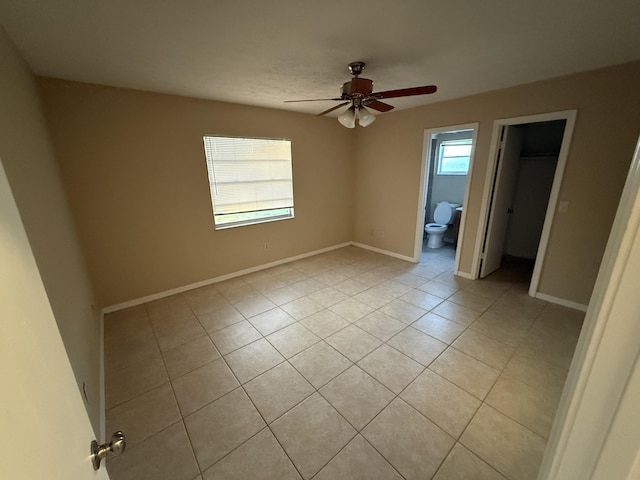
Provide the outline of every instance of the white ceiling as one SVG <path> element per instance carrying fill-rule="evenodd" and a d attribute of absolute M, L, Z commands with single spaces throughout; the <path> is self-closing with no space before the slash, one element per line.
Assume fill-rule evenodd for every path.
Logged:
<path fill-rule="evenodd" d="M 39 75 L 310 113 L 317 113 L 334 105 L 335 101 L 285 104 L 283 100 L 337 97 L 341 83 L 350 79 L 346 64 L 357 59 L 368 62 L 364 77 L 374 79 L 376 91 L 432 84 L 439 86 L 436 94 L 387 101 L 400 109 L 640 59 L 640 0 L 183 0 L 0 0 L 0 21 L 34 72 Z"/>

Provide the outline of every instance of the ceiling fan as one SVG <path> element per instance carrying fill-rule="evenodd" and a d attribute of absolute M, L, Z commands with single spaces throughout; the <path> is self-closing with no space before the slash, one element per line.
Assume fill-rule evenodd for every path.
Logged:
<path fill-rule="evenodd" d="M 366 127 L 375 121 L 375 117 L 366 107 L 383 113 L 391 110 L 395 107 L 379 100 L 384 99 L 436 93 L 437 87 L 433 85 L 392 90 L 377 92 L 373 92 L 373 80 L 359 77 L 365 67 L 365 63 L 361 61 L 349 63 L 348 68 L 354 78 L 342 85 L 340 97 L 332 98 L 301 100 L 289 100 L 284 103 L 316 101 L 340 101 L 343 102 L 318 114 L 318 117 L 329 113 L 351 103 L 349 108 L 338 117 L 339 123 L 348 128 L 355 128 L 356 119 L 361 126 Z"/>

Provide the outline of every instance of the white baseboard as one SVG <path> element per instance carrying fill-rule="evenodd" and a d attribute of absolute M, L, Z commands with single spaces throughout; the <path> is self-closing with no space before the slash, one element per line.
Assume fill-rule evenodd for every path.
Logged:
<path fill-rule="evenodd" d="M 179 287 L 114 305 L 102 308 L 102 315 L 135 306 L 198 288 L 227 280 L 244 275 L 288 263 L 348 246 L 353 245 L 352 241 L 343 243 L 291 257 L 235 272 Z"/>
<path fill-rule="evenodd" d="M 588 305 L 583 304 L 560 298 L 556 297 L 546 294 L 538 292 L 534 296 L 539 299 L 552 303 L 566 307 L 584 312 L 587 312 Z"/>
<path fill-rule="evenodd" d="M 385 250 L 379 248 L 356 242 L 351 242 L 352 245 L 361 248 L 372 251 L 392 257 L 407 261 L 413 263 L 418 263 L 411 257 L 403 255 L 393 252 Z"/>
<path fill-rule="evenodd" d="M 454 272 L 454 275 L 463 278 L 472 280 L 476 280 L 476 278 L 470 273 L 465 272 L 461 271 L 457 270 L 459 271 Z"/>

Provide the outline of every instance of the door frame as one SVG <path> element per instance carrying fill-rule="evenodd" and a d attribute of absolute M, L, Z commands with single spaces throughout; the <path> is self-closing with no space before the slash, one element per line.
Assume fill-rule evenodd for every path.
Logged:
<path fill-rule="evenodd" d="M 492 192 L 502 127 L 523 124 L 562 120 L 566 120 L 564 132 L 546 212 L 545 218 L 538 248 L 533 272 L 529 289 L 529 295 L 535 297 L 539 295 L 538 289 L 541 271 L 543 267 L 551 229 L 555 215 L 561 185 L 575 125 L 577 110 L 568 110 L 501 119 L 494 121 L 488 164 L 485 177 L 483 197 L 479 217 L 480 221 L 477 231 L 472 266 L 472 275 L 473 279 L 479 278 L 480 261 L 482 256 L 483 239 L 486 233 L 489 210 L 490 199 Z"/>
<path fill-rule="evenodd" d="M 455 275 L 467 276 L 467 274 L 459 271 L 459 262 L 462 249 L 467 210 L 464 206 L 468 203 L 473 170 L 473 166 L 479 127 L 479 122 L 433 128 L 424 130 L 421 168 L 416 227 L 413 260 L 416 263 L 420 261 L 424 231 L 424 214 L 426 206 L 427 190 L 427 185 L 430 179 L 428 174 L 431 170 L 431 136 L 435 134 L 463 130 L 472 130 L 472 146 L 470 155 L 469 168 L 466 178 L 465 192 L 458 236 L 458 245 L 456 249 L 454 272 Z"/>

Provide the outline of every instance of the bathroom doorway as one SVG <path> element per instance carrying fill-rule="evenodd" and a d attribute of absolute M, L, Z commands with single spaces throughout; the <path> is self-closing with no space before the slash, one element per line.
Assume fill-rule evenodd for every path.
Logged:
<path fill-rule="evenodd" d="M 458 268 L 461 246 L 456 243 L 463 238 L 465 219 L 464 206 L 467 202 L 478 128 L 478 123 L 473 123 L 425 130 L 424 138 L 420 188 L 418 208 L 416 223 L 416 231 L 413 260 L 418 262 L 422 251 L 426 223 L 433 222 L 433 212 L 438 202 L 446 201 L 460 206 L 447 230 L 444 234 L 445 248 L 455 248 L 455 260 L 454 273 L 458 274 Z M 455 153 L 456 149 L 468 152 L 468 158 L 457 159 L 452 156 L 448 156 L 447 151 Z"/>
<path fill-rule="evenodd" d="M 575 110 L 496 121 L 485 185 L 485 194 L 481 214 L 483 228 L 479 229 L 473 270 L 476 277 L 484 278 L 500 268 L 502 261 L 507 258 L 530 262 L 531 269 L 530 295 L 536 296 L 540 273 L 542 269 L 549 235 L 557 207 L 561 210 L 569 206 L 557 201 L 575 120 Z"/>

